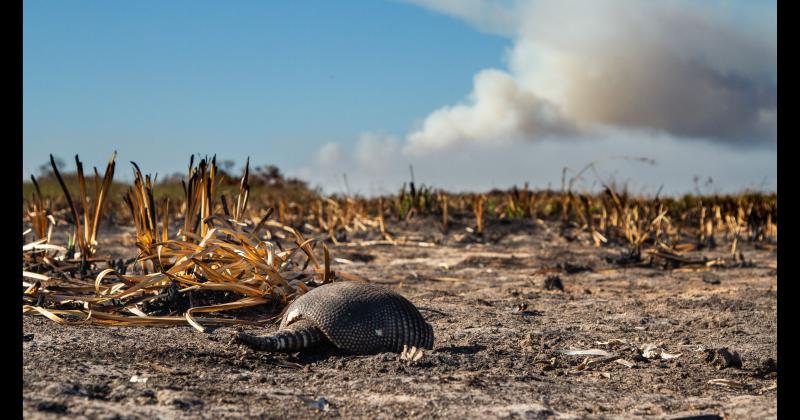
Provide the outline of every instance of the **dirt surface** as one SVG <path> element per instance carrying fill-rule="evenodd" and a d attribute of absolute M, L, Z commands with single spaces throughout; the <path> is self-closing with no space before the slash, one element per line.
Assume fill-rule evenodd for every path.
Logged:
<path fill-rule="evenodd" d="M 585 234 L 563 235 L 555 223 L 489 226 L 489 238 L 483 243 L 456 225 L 449 235 L 423 232 L 434 223 L 422 221 L 393 230 L 418 237 L 410 239 L 434 246 L 333 246 L 332 256 L 345 259 L 334 266 L 396 289 L 417 305 L 435 330 L 435 347 L 412 365 L 389 353 L 367 356 L 343 356 L 330 349 L 291 355 L 267 355 L 227 343 L 235 328 L 225 327 L 204 335 L 188 327 L 65 327 L 39 316 L 24 315 L 24 413 L 27 418 L 78 417 L 101 418 L 212 418 L 235 417 L 295 418 L 337 417 L 360 418 L 668 418 L 703 414 L 734 418 L 774 418 L 777 414 L 776 378 L 777 298 L 776 253 L 745 243 L 740 246 L 748 263 L 742 267 L 697 271 L 651 267 L 622 267 L 612 262 L 621 254 L 618 247 L 595 248 Z M 101 235 L 101 248 L 118 256 L 131 256 L 131 233 L 119 228 L 114 235 Z M 561 350 L 604 350 L 613 356 L 566 355 Z M 694 254 L 711 258 L 727 253 L 723 243 L 717 249 Z"/>

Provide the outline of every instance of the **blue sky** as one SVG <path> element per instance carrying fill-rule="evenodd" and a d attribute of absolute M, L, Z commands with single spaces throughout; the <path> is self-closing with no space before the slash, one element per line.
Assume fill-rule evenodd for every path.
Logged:
<path fill-rule="evenodd" d="M 213 154 L 242 163 L 248 154 L 255 163 L 273 163 L 285 168 L 301 164 L 324 142 L 355 142 L 357 134 L 364 129 L 403 133 L 428 110 L 463 97 L 476 71 L 485 66 L 499 64 L 508 39 L 482 34 L 458 21 L 408 4 L 376 1 L 306 1 L 301 5 L 287 1 L 237 1 L 235 10 L 229 3 L 204 1 L 70 2 L 24 1 L 24 171 L 34 171 L 52 153 L 69 161 L 78 152 L 84 162 L 104 162 L 115 148 L 123 160 L 134 160 L 146 171 L 181 171 L 191 152 Z"/>
<path fill-rule="evenodd" d="M 392 191 L 406 178 L 409 162 L 427 182 L 459 190 L 505 187 L 527 181 L 542 186 L 560 178 L 562 166 L 581 166 L 596 158 L 605 159 L 607 172 L 654 187 L 674 173 L 682 175 L 666 188 L 675 192 L 690 190 L 693 175 L 728 180 L 719 187 L 726 191 L 758 186 L 771 190 L 777 183 L 775 135 L 752 124 L 734 125 L 737 135 L 717 130 L 731 121 L 776 120 L 777 52 L 773 50 L 775 4 L 754 11 L 753 3 L 720 1 L 704 11 L 678 5 L 680 12 L 644 9 L 641 19 L 669 22 L 688 14 L 705 21 L 681 41 L 697 46 L 696 56 L 710 63 L 698 70 L 676 61 L 689 78 L 717 80 L 714 74 L 741 76 L 753 88 L 742 92 L 727 85 L 710 85 L 712 91 L 722 91 L 710 108 L 733 109 L 729 113 L 682 117 L 683 96 L 662 101 L 672 108 L 654 108 L 666 117 L 642 116 L 622 106 L 604 114 L 593 110 L 607 107 L 606 92 L 578 100 L 559 96 L 543 70 L 553 57 L 539 47 L 564 46 L 564 52 L 582 58 L 588 55 L 551 33 L 569 32 L 563 26 L 537 34 L 529 28 L 547 27 L 536 20 L 554 13 L 580 23 L 581 14 L 564 6 L 524 7 L 512 2 L 414 0 L 410 1 L 251 1 L 223 2 L 201 1 L 23 1 L 23 178 L 36 173 L 51 153 L 70 163 L 77 153 L 86 165 L 103 166 L 113 150 L 119 151 L 119 178 L 130 179 L 129 161 L 136 161 L 146 173 L 184 172 L 190 153 L 210 154 L 242 164 L 249 155 L 253 164 L 272 164 L 332 191 L 340 189 L 343 172 L 361 193 Z M 629 151 L 646 154 L 651 150 L 663 158 L 657 171 L 635 166 L 618 175 L 624 164 L 607 158 Z M 686 168 L 681 156 L 696 149 L 703 156 L 729 156 L 729 160 L 708 167 Z M 614 51 L 615 37 L 591 50 Z M 663 80 L 643 75 L 642 85 L 661 86 Z M 672 49 L 655 30 L 652 45 Z M 743 172 L 732 166 L 749 161 L 757 164 Z M 693 104 L 706 101 L 705 97 L 685 99 Z M 606 17 L 610 27 L 619 26 L 614 17 Z M 538 121 L 555 112 L 558 120 Z M 488 175 L 475 177 L 476 168 Z M 600 100 L 602 107 L 586 108 Z"/>

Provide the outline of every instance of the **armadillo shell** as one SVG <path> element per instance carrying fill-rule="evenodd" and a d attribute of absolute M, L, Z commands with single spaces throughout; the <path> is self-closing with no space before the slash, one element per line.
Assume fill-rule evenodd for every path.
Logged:
<path fill-rule="evenodd" d="M 401 352 L 404 346 L 433 349 L 433 328 L 427 323 L 414 305 L 402 296 L 384 286 L 344 281 L 332 283 L 317 287 L 295 300 L 287 309 L 281 322 L 280 329 L 285 329 L 299 319 L 310 319 L 335 346 L 344 351 L 355 353 L 372 353 L 384 351 Z"/>

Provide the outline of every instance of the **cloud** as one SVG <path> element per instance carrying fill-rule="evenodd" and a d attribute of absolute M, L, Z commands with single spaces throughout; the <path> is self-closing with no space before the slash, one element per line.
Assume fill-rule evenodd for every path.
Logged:
<path fill-rule="evenodd" d="M 472 92 L 465 103 L 432 111 L 422 126 L 408 136 L 409 150 L 420 153 L 468 142 L 485 143 L 510 138 L 538 140 L 567 133 L 578 126 L 586 130 L 601 126 L 663 131 L 679 138 L 704 139 L 737 144 L 775 142 L 777 118 L 777 55 L 774 32 L 740 22 L 726 9 L 714 8 L 718 3 L 628 1 L 624 0 L 496 2 L 484 1 L 461 2 L 426 0 L 413 3 L 460 18 L 481 29 L 499 33 L 508 32 L 515 42 L 508 56 L 509 71 L 485 70 L 476 75 Z"/>
<path fill-rule="evenodd" d="M 358 166 L 364 170 L 370 175 L 383 175 L 390 167 L 386 165 L 399 157 L 400 147 L 400 141 L 394 137 L 378 133 L 367 132 L 360 135 L 355 151 L 356 162 Z"/>
<path fill-rule="evenodd" d="M 482 31 L 507 36 L 513 36 L 519 23 L 519 19 L 514 15 L 516 1 L 500 0 L 489 1 L 483 0 L 409 0 L 409 2 L 437 12 L 447 14 L 467 22 Z"/>
<path fill-rule="evenodd" d="M 364 132 L 359 135 L 356 143 L 348 150 L 343 150 L 342 146 L 337 143 L 325 143 L 315 153 L 315 165 L 302 167 L 288 171 L 289 176 L 294 176 L 307 180 L 313 185 L 323 187 L 326 191 L 345 193 L 352 187 L 352 192 L 368 195 L 387 193 L 394 189 L 395 185 L 390 183 L 397 180 L 399 175 L 408 171 L 408 161 L 402 153 L 400 149 L 402 141 L 396 137 L 376 132 Z"/>
<path fill-rule="evenodd" d="M 316 160 L 319 165 L 326 167 L 335 167 L 342 163 L 343 157 L 338 143 L 329 142 L 321 146 L 319 150 L 317 151 Z"/>
<path fill-rule="evenodd" d="M 409 135 L 406 150 L 409 154 L 419 155 L 429 151 L 451 147 L 464 142 L 485 143 L 489 145 L 499 142 L 508 142 L 518 138 L 535 137 L 573 133 L 576 129 L 573 124 L 563 118 L 558 106 L 524 89 L 507 73 L 497 70 L 484 70 L 475 76 L 473 92 L 468 103 L 439 109 L 426 118 L 421 129 Z"/>
<path fill-rule="evenodd" d="M 777 184 L 777 55 L 775 6 L 756 7 L 749 4 L 718 1 L 548 0 L 516 1 L 462 0 L 412 0 L 414 4 L 461 19 L 479 30 L 511 38 L 514 44 L 506 53 L 507 69 L 484 69 L 476 74 L 463 102 L 434 109 L 403 137 L 363 132 L 349 152 L 339 154 L 337 167 L 308 172 L 313 180 L 328 190 L 345 192 L 340 180 L 345 167 L 351 191 L 369 195 L 393 192 L 409 179 L 408 164 L 413 164 L 417 182 L 453 190 L 483 190 L 530 182 L 532 187 L 559 187 L 564 166 L 577 171 L 593 161 L 596 172 L 586 175 L 581 189 L 612 180 L 654 193 L 662 184 L 664 194 L 694 192 L 694 177 L 714 179 L 711 192 L 738 192 L 745 188 L 775 189 Z M 656 160 L 656 166 L 626 157 L 643 157 Z"/>
<path fill-rule="evenodd" d="M 581 190 L 597 190 L 601 183 L 615 181 L 620 185 L 626 184 L 632 192 L 653 194 L 663 185 L 662 194 L 680 194 L 694 191 L 694 177 L 704 181 L 710 178 L 714 181 L 710 186 L 700 185 L 703 193 L 739 192 L 747 188 L 775 190 L 777 183 L 777 167 L 774 146 L 746 150 L 710 142 L 694 141 L 687 152 L 687 140 L 649 130 L 604 127 L 596 130 L 590 136 L 567 141 L 553 137 L 533 143 L 521 141 L 495 144 L 490 147 L 474 143 L 465 143 L 451 149 L 435 151 L 417 156 L 398 151 L 399 142 L 395 137 L 364 132 L 350 151 L 342 152 L 343 160 L 335 167 L 313 167 L 298 173 L 330 193 L 348 191 L 342 179 L 346 172 L 350 192 L 370 196 L 395 192 L 410 179 L 409 165 L 413 164 L 416 182 L 452 191 L 484 191 L 494 188 L 507 188 L 529 182 L 531 187 L 560 189 L 562 170 L 569 167 L 568 178 L 593 162 L 595 170 L 586 171 L 574 188 Z M 640 157 L 655 160 L 655 165 L 640 161 Z"/>

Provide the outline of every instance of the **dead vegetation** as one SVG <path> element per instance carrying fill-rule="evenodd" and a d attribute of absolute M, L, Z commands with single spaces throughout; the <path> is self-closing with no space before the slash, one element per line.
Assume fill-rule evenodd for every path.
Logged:
<path fill-rule="evenodd" d="M 205 326 L 249 322 L 241 319 L 200 317 L 196 315 L 271 304 L 280 307 L 315 284 L 332 281 L 335 275 L 330 269 L 330 256 L 326 245 L 318 239 L 307 239 L 294 228 L 268 219 L 273 211 L 269 207 L 256 223 L 243 221 L 249 197 L 248 172 L 243 176 L 232 213 L 228 208 L 226 200 L 222 198 L 222 213 L 215 201 L 215 187 L 218 183 L 215 161 L 203 159 L 195 166 L 191 164 L 188 182 L 184 186 L 186 200 L 181 204 L 182 228 L 169 236 L 169 200 L 156 203 L 150 176 L 143 176 L 135 163 L 135 182 L 124 197 L 134 223 L 139 256 L 131 262 L 134 274 L 126 274 L 128 267 L 123 264 L 100 270 L 98 259 L 89 259 L 96 251 L 97 222 L 102 211 L 106 188 L 113 174 L 114 160 L 113 156 L 101 186 L 95 179 L 95 194 L 90 201 L 85 194 L 83 176 L 79 166 L 84 230 L 81 230 L 81 217 L 54 164 L 54 171 L 62 186 L 73 218 L 80 254 L 76 253 L 74 242 L 62 247 L 48 243 L 47 236 L 25 245 L 23 267 L 23 311 L 39 313 L 59 323 L 88 323 L 104 325 L 173 325 L 187 322 L 199 330 L 205 330 Z M 183 313 L 160 316 L 144 313 L 142 308 L 176 294 L 189 299 L 198 294 L 204 294 L 213 303 L 204 307 L 191 305 Z M 31 204 L 31 222 L 41 223 L 41 199 Z M 358 279 L 345 273 L 338 273 L 339 277 Z M 37 238 L 45 228 L 37 224 Z M 272 238 L 281 238 L 285 246 Z M 74 261 L 75 253 L 83 257 Z M 322 248 L 322 256 L 314 255 Z"/>
<path fill-rule="evenodd" d="M 30 227 L 23 235 L 32 237 L 23 250 L 23 311 L 41 314 L 59 323 L 87 323 L 105 325 L 170 325 L 188 323 L 200 331 L 211 325 L 263 322 L 270 316 L 249 317 L 238 309 L 270 307 L 272 316 L 294 298 L 316 285 L 337 280 L 361 280 L 352 274 L 332 271 L 328 244 L 346 246 L 397 245 L 436 246 L 436 241 L 477 242 L 498 240 L 493 231 L 510 222 L 531 230 L 545 221 L 560 221 L 560 234 L 569 240 L 588 240 L 596 246 L 618 250 L 618 256 L 608 261 L 618 265 L 697 271 L 749 265 L 738 245 L 744 241 L 775 248 L 777 235 L 777 195 L 750 193 L 732 196 L 687 196 L 680 198 L 634 197 L 607 184 L 599 195 L 573 191 L 572 185 L 561 191 L 530 191 L 528 187 L 477 194 L 455 194 L 409 183 L 397 195 L 372 198 L 336 195 L 326 196 L 262 170 L 254 178 L 248 162 L 238 182 L 221 173 L 214 159 L 190 160 L 188 176 L 180 181 L 182 195 L 159 195 L 158 190 L 175 187 L 142 174 L 134 162 L 134 182 L 120 198 L 111 194 L 116 158 L 112 155 L 102 179 L 95 167 L 92 188 L 88 189 L 80 160 L 76 155 L 78 194 L 76 202 L 51 156 L 54 177 L 63 193 L 60 198 L 44 199 L 38 181 L 33 177 L 34 194 L 25 202 L 24 219 Z M 135 227 L 138 256 L 134 261 L 111 261 L 98 246 L 97 235 L 101 220 L 130 223 Z M 439 220 L 442 236 L 434 240 L 399 236 L 389 230 L 387 219 L 402 224 L 416 219 Z M 74 231 L 66 244 L 53 244 L 51 233 L 54 225 L 72 224 Z M 717 247 L 721 239 L 731 244 L 727 258 L 705 258 L 701 252 Z M 220 316 L 227 310 L 240 316 Z"/>

